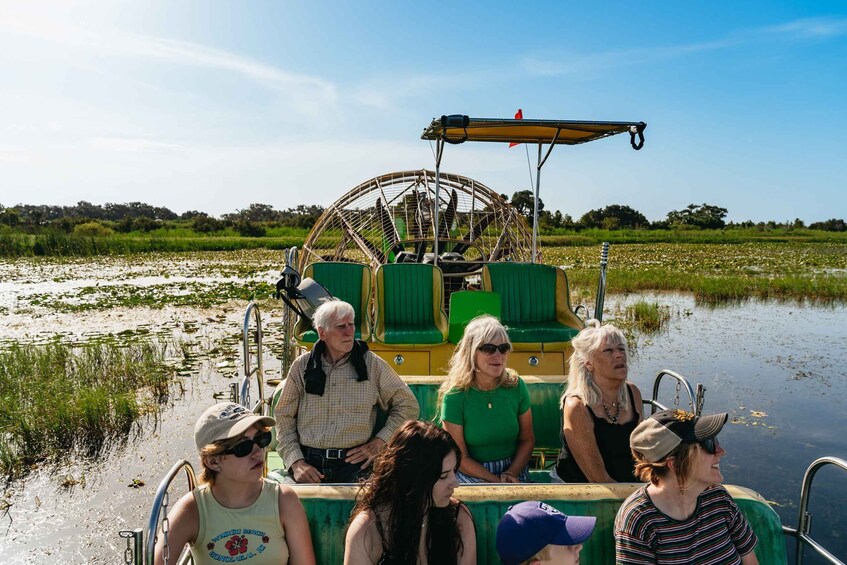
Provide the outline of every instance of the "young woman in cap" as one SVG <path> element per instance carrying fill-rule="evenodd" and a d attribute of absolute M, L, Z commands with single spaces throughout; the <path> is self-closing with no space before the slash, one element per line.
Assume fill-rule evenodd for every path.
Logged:
<path fill-rule="evenodd" d="M 729 416 L 725 413 L 699 417 L 680 409 L 659 412 L 642 422 L 632 434 L 630 443 L 636 460 L 636 472 L 641 479 L 649 483 L 628 497 L 619 510 L 615 521 L 616 563 L 620 565 L 682 563 L 734 565 L 758 565 L 754 550 L 757 539 L 746 519 L 728 493 L 720 484 L 723 479 L 720 469 L 720 460 L 726 453 L 716 438 Z"/>
<path fill-rule="evenodd" d="M 634 463 L 629 447 L 629 436 L 640 421 L 642 400 L 640 390 L 632 383 L 628 382 L 627 342 L 623 333 L 613 325 L 602 326 L 595 320 L 589 320 L 585 328 L 572 341 L 573 353 L 569 361 L 569 373 L 566 390 L 562 398 L 563 421 L 562 446 L 555 472 L 562 481 L 570 483 L 582 483 L 635 482 Z"/>
<path fill-rule="evenodd" d="M 195 564 L 201 565 L 239 560 L 254 565 L 288 563 L 314 565 L 315 559 L 306 514 L 293 489 L 263 480 L 264 464 L 264 450 L 271 441 L 270 427 L 275 423 L 274 418 L 258 416 L 235 403 L 219 403 L 206 410 L 196 424 L 194 438 L 201 462 L 200 485 L 178 501 L 168 515 L 167 552 L 165 546 L 165 537 L 161 531 L 156 541 L 155 563 L 163 564 L 165 554 L 170 556 L 169 562 L 174 562 L 187 543 Z"/>
<path fill-rule="evenodd" d="M 530 482 L 527 465 L 535 443 L 529 394 L 526 384 L 517 374 L 506 368 L 511 345 L 505 328 L 495 317 L 484 315 L 473 319 L 468 325 L 450 360 L 448 374 L 439 390 L 439 412 L 443 427 L 449 432 L 463 453 L 459 478 L 459 483 L 509 483 Z"/>
<path fill-rule="evenodd" d="M 448 433 L 432 423 L 413 420 L 401 426 L 377 458 L 369 484 L 363 488 L 351 515 L 351 522 L 346 536 L 344 564 L 348 565 L 377 564 L 382 565 L 413 564 L 445 565 L 456 564 L 471 565 L 476 563 L 476 538 L 473 520 L 467 507 L 451 496 L 457 484 L 456 474 L 461 458 L 461 451 Z"/>

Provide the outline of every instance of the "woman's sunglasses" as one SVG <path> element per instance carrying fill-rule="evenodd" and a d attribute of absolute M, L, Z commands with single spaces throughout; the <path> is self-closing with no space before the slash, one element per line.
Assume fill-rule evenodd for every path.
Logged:
<path fill-rule="evenodd" d="M 241 458 L 245 457 L 251 454 L 253 449 L 254 444 L 261 448 L 265 448 L 271 443 L 272 435 L 270 431 L 256 433 L 252 439 L 247 438 L 228 449 L 223 452 L 225 454 L 230 454 L 236 457 Z"/>
<path fill-rule="evenodd" d="M 709 438 L 698 443 L 707 454 L 715 455 L 720 445 L 718 441 L 717 436 Z"/>
<path fill-rule="evenodd" d="M 505 343 L 498 345 L 493 344 L 489 343 L 481 344 L 477 349 L 487 355 L 493 355 L 497 350 L 502 354 L 508 353 L 511 349 L 511 343 Z"/>

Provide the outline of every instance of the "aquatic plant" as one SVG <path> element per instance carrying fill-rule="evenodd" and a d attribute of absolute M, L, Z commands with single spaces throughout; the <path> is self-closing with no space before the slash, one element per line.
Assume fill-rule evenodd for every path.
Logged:
<path fill-rule="evenodd" d="M 41 461 L 59 459 L 74 453 L 94 458 L 113 442 L 123 443 L 137 427 L 139 418 L 155 409 L 159 401 L 167 396 L 172 370 L 166 366 L 164 344 L 153 341 L 122 343 L 113 340 L 74 347 L 57 342 L 41 346 L 13 344 L 0 352 L 0 398 L 4 399 L 0 413 L 0 471 L 7 475 L 15 476 Z"/>
<path fill-rule="evenodd" d="M 639 301 L 631 305 L 626 306 L 624 312 L 624 317 L 630 321 L 635 328 L 644 333 L 650 334 L 658 332 L 666 327 L 671 317 L 670 308 L 665 305 L 661 305 L 657 302 L 651 302 Z"/>

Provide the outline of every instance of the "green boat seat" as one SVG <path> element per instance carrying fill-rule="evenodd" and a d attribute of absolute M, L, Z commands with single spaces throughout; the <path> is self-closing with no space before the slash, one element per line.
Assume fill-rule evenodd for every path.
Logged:
<path fill-rule="evenodd" d="M 371 272 L 369 267 L 363 264 L 350 262 L 318 262 L 308 265 L 303 272 L 303 278 L 309 277 L 324 286 L 334 297 L 349 303 L 354 307 L 354 323 L 356 327 L 356 338 L 366 341 L 370 339 L 371 331 L 370 318 Z M 299 341 L 307 343 L 315 343 L 318 338 L 317 332 L 312 328 L 308 321 L 300 318 L 295 327 L 295 335 Z"/>
<path fill-rule="evenodd" d="M 588 515 L 597 517 L 597 523 L 591 536 L 585 543 L 580 556 L 581 563 L 600 564 L 615 563 L 613 525 L 615 516 L 624 499 L 642 485 L 633 483 L 567 485 L 563 484 L 462 486 L 456 489 L 454 495 L 468 506 L 474 518 L 477 541 L 477 564 L 500 564 L 496 549 L 496 530 L 501 517 L 511 505 L 527 500 L 541 500 L 569 515 Z M 336 486 L 292 485 L 306 510 L 318 564 L 335 565 L 343 562 L 344 541 L 348 522 L 359 489 L 355 486 Z M 728 485 L 728 490 L 760 539 L 755 551 L 760 564 L 783 565 L 788 562 L 781 524 L 777 515 L 763 498 L 751 490 Z"/>
<path fill-rule="evenodd" d="M 471 320 L 480 315 L 487 314 L 500 318 L 501 314 L 500 296 L 492 292 L 478 291 L 454 291 L 450 296 L 449 321 L 449 328 L 448 339 L 450 343 L 457 344 L 461 339 L 464 333 L 464 329 Z"/>
<path fill-rule="evenodd" d="M 501 321 L 506 326 L 510 339 L 518 350 L 522 344 L 528 347 L 550 350 L 561 349 L 582 329 L 583 323 L 574 313 L 570 304 L 568 281 L 565 272 L 561 269 L 547 265 L 528 263 L 504 262 L 486 264 L 483 269 L 483 289 L 501 295 Z"/>
<path fill-rule="evenodd" d="M 443 308 L 443 275 L 440 269 L 432 265 L 414 263 L 382 264 L 377 270 L 375 276 L 375 304 L 376 316 L 374 332 L 375 339 L 383 344 L 426 345 L 445 343 L 448 335 L 448 320 Z"/>

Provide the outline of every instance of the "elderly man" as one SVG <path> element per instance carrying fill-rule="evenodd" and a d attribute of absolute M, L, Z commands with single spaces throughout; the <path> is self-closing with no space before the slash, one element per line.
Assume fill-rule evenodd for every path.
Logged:
<path fill-rule="evenodd" d="M 302 355 L 294 361 L 287 377 L 275 413 L 279 453 L 291 477 L 298 483 L 339 482 L 356 482 L 403 421 L 418 418 L 419 409 L 416 399 L 409 388 L 386 362 L 370 351 L 364 342 L 355 340 L 354 309 L 349 303 L 329 300 L 315 311 L 313 323 L 320 337 L 311 352 Z M 373 435 L 378 407 L 389 413 L 385 425 Z"/>

